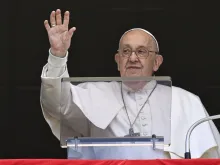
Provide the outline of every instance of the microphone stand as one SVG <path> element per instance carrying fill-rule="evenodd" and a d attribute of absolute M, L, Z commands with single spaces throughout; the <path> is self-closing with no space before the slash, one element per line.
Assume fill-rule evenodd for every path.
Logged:
<path fill-rule="evenodd" d="M 191 134 L 195 127 L 196 127 L 200 124 L 207 121 L 216 119 L 220 119 L 220 115 L 214 115 L 216 116 L 211 116 L 203 118 L 194 123 L 189 129 L 186 136 L 185 145 L 185 159 L 191 159 L 190 146 L 190 138 Z"/>

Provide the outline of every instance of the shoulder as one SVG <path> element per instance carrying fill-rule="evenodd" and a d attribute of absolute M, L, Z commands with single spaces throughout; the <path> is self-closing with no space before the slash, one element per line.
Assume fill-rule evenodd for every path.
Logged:
<path fill-rule="evenodd" d="M 204 108 L 204 107 L 201 100 L 199 96 L 195 95 L 195 94 L 184 89 L 179 87 L 172 86 L 172 98 L 173 102 L 175 102 L 185 107 L 185 106 L 189 107 L 193 107 L 197 109 Z"/>
<path fill-rule="evenodd" d="M 199 97 L 193 93 L 182 88 L 174 86 L 171 87 L 163 85 L 158 85 L 157 90 L 158 91 L 162 94 L 167 97 L 170 96 L 172 99 L 172 104 L 177 104 L 181 105 L 185 107 L 187 105 L 191 106 L 193 105 L 195 106 L 202 105 L 202 103 Z"/>
<path fill-rule="evenodd" d="M 186 97 L 192 99 L 199 99 L 199 97 L 193 93 L 186 90 L 182 88 L 174 86 L 172 86 L 172 93 L 176 96 L 182 97 Z"/>

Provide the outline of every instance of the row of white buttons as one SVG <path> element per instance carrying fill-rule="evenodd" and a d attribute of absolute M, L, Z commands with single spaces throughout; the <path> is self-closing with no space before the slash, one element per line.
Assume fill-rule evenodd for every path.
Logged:
<path fill-rule="evenodd" d="M 147 107 L 149 106 L 145 105 L 145 108 L 144 106 L 142 110 L 141 110 L 139 118 L 140 118 L 140 122 L 142 127 L 141 129 L 143 133 L 142 134 L 143 136 L 147 136 L 149 133 L 149 128 L 146 126 L 148 126 L 148 122 L 150 119 L 147 120 L 147 117 L 145 116 L 150 116 L 147 114 L 150 114 L 146 112 L 146 108 L 148 109 Z M 144 104 L 144 101 L 146 101 L 147 97 L 146 93 L 141 92 L 137 92 L 139 93 L 135 93 L 135 99 L 137 102 L 137 109 L 140 110 Z M 143 94 L 141 95 L 140 95 L 141 93 Z M 144 93 L 144 96 L 141 96 L 143 95 Z"/>

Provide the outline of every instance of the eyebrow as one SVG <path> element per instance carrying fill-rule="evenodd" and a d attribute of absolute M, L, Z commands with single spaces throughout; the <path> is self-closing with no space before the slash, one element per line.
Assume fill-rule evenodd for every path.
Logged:
<path fill-rule="evenodd" d="M 120 47 L 122 48 L 126 48 L 127 47 L 131 48 L 131 46 L 127 44 L 124 45 Z M 144 45 L 136 47 L 139 48 L 147 48 L 148 49 L 152 47 L 150 46 L 151 47 L 142 46 Z"/>

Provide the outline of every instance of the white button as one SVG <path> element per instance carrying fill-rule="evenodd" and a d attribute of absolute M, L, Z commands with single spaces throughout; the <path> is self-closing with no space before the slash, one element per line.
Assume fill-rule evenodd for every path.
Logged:
<path fill-rule="evenodd" d="M 141 118 L 142 120 L 146 119 L 143 115 Z"/>
<path fill-rule="evenodd" d="M 142 126 L 147 126 L 147 124 L 142 124 Z"/>
<path fill-rule="evenodd" d="M 143 106 L 143 103 L 140 103 L 139 106 Z"/>

